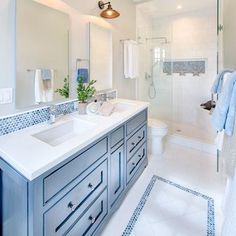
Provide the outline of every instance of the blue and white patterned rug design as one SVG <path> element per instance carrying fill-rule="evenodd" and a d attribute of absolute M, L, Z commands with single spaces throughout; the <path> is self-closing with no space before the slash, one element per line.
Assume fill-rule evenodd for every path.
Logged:
<path fill-rule="evenodd" d="M 130 219 L 128 224 L 123 233 L 123 236 L 138 235 L 143 235 L 143 233 L 135 233 L 135 229 L 139 230 L 135 228 L 143 229 L 145 233 L 145 228 L 148 225 L 137 225 L 139 224 L 143 224 L 138 221 L 142 216 L 142 214 L 147 214 L 142 218 L 150 218 L 148 214 L 144 210 L 149 204 L 149 208 L 154 208 L 148 211 L 153 215 L 150 217 L 155 218 L 156 211 L 155 207 L 155 200 L 151 199 L 155 192 L 161 192 L 157 190 L 161 185 L 167 188 L 171 187 L 175 192 L 179 191 L 184 197 L 184 193 L 188 197 L 193 200 L 188 201 L 189 206 L 193 205 L 198 202 L 203 202 L 204 207 L 203 210 L 203 215 L 200 220 L 203 225 L 203 229 L 199 235 L 215 236 L 215 222 L 214 203 L 213 199 L 205 195 L 198 192 L 182 186 L 171 181 L 165 179 L 161 177 L 154 175 L 151 180 L 146 189 L 138 205 L 134 211 L 132 216 Z M 191 232 L 191 223 L 187 220 L 183 219 L 182 223 L 190 227 Z M 166 236 L 163 234 L 159 234 L 155 230 L 155 235 Z M 186 207 L 186 211 L 189 212 L 189 207 Z M 178 232 L 175 232 L 179 235 L 185 235 Z M 195 217 L 195 213 L 193 211 L 192 217 Z M 151 236 L 149 232 L 144 234 Z M 199 207 L 197 203 L 195 207 Z M 171 197 L 174 199 L 174 196 Z M 165 186 L 164 185 L 169 185 Z"/>

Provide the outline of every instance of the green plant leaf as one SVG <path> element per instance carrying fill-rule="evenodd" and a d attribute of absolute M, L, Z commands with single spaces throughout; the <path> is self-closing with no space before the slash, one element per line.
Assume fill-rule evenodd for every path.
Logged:
<path fill-rule="evenodd" d="M 94 96 L 94 95 L 96 91 L 95 87 L 93 86 L 96 82 L 96 80 L 93 80 L 91 81 L 87 84 L 83 83 L 84 79 L 82 76 L 79 79 L 77 89 L 77 95 L 78 101 L 83 102 L 83 103 L 87 101 Z"/>
<path fill-rule="evenodd" d="M 59 93 L 62 97 L 69 98 L 69 76 L 68 76 L 64 78 L 64 83 L 63 87 L 55 90 L 55 93 Z"/>

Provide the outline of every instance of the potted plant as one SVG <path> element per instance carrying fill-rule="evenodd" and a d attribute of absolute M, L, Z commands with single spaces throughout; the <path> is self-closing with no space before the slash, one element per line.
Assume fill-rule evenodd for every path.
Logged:
<path fill-rule="evenodd" d="M 55 93 L 59 93 L 62 97 L 69 98 L 69 76 L 65 78 L 64 79 L 64 83 L 63 87 L 55 90 Z"/>
<path fill-rule="evenodd" d="M 79 104 L 78 105 L 79 114 L 86 114 L 86 109 L 88 102 L 88 100 L 92 98 L 96 91 L 95 87 L 93 86 L 96 82 L 96 80 L 93 80 L 86 84 L 84 82 L 84 78 L 81 76 L 78 81 L 77 92 L 77 96 Z"/>

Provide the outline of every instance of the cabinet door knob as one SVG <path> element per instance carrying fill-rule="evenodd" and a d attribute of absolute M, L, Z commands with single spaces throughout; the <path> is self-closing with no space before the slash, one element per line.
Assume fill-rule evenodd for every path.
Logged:
<path fill-rule="evenodd" d="M 92 190 L 94 190 L 94 188 L 91 182 L 90 184 L 89 182 L 88 187 Z"/>
<path fill-rule="evenodd" d="M 72 203 L 72 202 L 71 200 L 68 204 L 68 208 L 72 209 L 71 210 L 71 211 L 75 211 L 76 207 L 76 205 Z"/>
<path fill-rule="evenodd" d="M 141 158 L 142 156 L 143 155 L 139 155 L 137 156 Z"/>
<path fill-rule="evenodd" d="M 139 136 L 138 135 L 138 139 L 141 139 L 143 137 Z"/>
<path fill-rule="evenodd" d="M 96 218 L 91 215 L 89 216 L 89 220 L 90 220 L 92 224 L 94 224 L 96 220 Z"/>
<path fill-rule="evenodd" d="M 133 166 L 137 164 L 133 162 L 132 164 Z"/>
<path fill-rule="evenodd" d="M 134 146 L 136 144 L 133 142 L 130 144 Z"/>

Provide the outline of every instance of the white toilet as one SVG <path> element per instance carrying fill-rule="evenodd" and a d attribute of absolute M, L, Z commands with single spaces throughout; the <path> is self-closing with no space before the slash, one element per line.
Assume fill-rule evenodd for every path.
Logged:
<path fill-rule="evenodd" d="M 153 119 L 149 119 L 148 122 L 148 144 L 149 154 L 152 155 L 158 155 L 162 154 L 164 150 L 163 146 L 163 138 L 167 135 L 168 131 L 168 125 L 163 122 L 159 120 Z"/>

